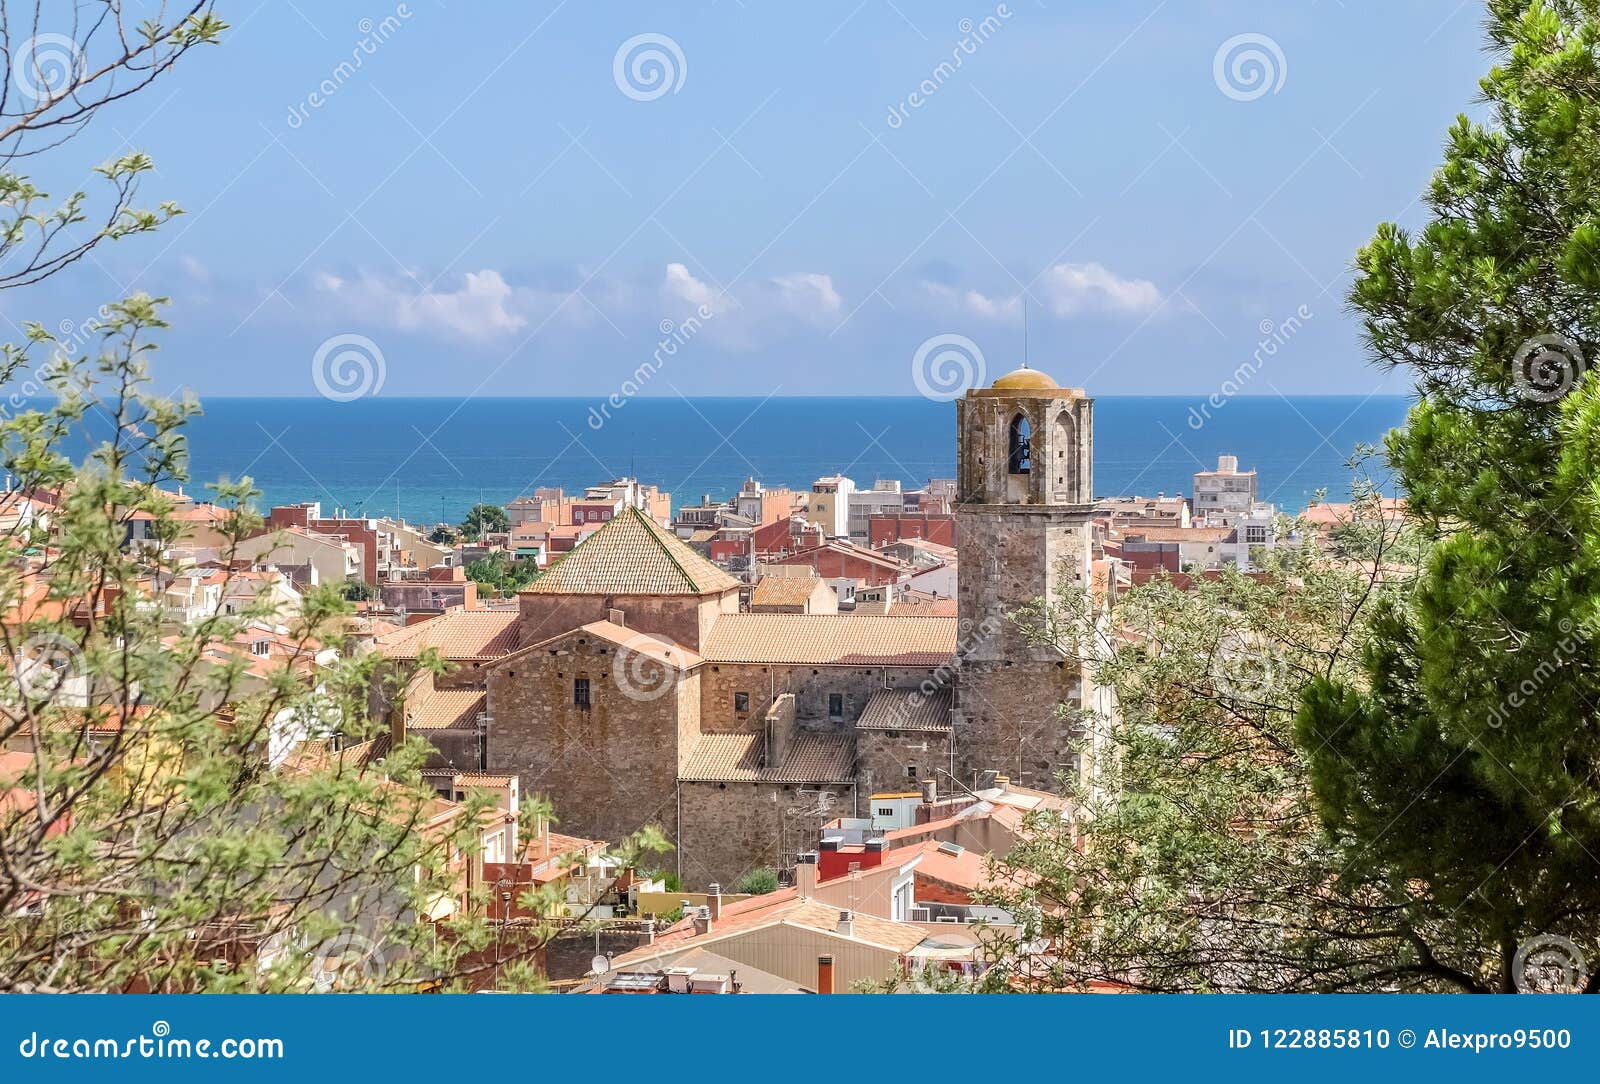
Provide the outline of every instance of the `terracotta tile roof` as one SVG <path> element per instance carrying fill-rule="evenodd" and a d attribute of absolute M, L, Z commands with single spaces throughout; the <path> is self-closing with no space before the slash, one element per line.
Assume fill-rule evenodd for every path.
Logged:
<path fill-rule="evenodd" d="M 761 605 L 781 605 L 796 606 L 806 604 L 821 581 L 816 576 L 802 577 L 781 577 L 768 575 L 762 578 L 753 591 L 750 602 L 752 606 Z"/>
<path fill-rule="evenodd" d="M 1027 871 L 999 865 L 991 873 L 986 852 L 938 840 L 928 840 L 913 846 L 888 851 L 883 857 L 883 865 L 902 864 L 920 856 L 916 869 L 917 875 L 972 892 L 995 886 L 1018 887 L 1038 880 Z"/>
<path fill-rule="evenodd" d="M 581 542 L 528 587 L 523 593 L 650 595 L 700 595 L 736 588 L 739 582 L 693 550 L 635 508 L 629 507 Z"/>
<path fill-rule="evenodd" d="M 494 788 L 509 787 L 516 777 L 511 775 L 476 772 L 457 773 L 453 778 L 456 785 L 460 786 Z"/>
<path fill-rule="evenodd" d="M 380 637 L 376 642 L 385 655 L 399 659 L 415 659 L 426 648 L 435 648 L 443 658 L 454 661 L 496 659 L 517 649 L 521 637 L 517 611 L 473 611 L 455 610 L 404 628 L 399 632 Z"/>
<path fill-rule="evenodd" d="M 742 614 L 724 614 L 716 620 L 701 650 L 707 662 L 789 663 L 843 665 L 909 665 L 934 667 L 951 662 L 956 650 L 957 620 L 952 617 L 915 617 L 855 614 Z"/>
<path fill-rule="evenodd" d="M 764 781 L 805 783 L 846 782 L 854 779 L 855 751 L 854 739 L 847 735 L 797 734 L 791 738 L 786 748 L 782 762 L 775 768 L 766 770 L 762 777 Z"/>
<path fill-rule="evenodd" d="M 437 689 L 427 688 L 407 702 L 406 729 L 428 731 L 452 729 L 475 729 L 477 715 L 486 710 L 486 693 L 476 689 Z"/>
<path fill-rule="evenodd" d="M 723 906 L 709 933 L 696 935 L 692 918 L 687 918 L 659 934 L 653 944 L 643 946 L 616 958 L 612 967 L 629 966 L 688 948 L 707 946 L 725 938 L 764 927 L 780 925 L 831 933 L 837 930 L 841 907 L 799 895 L 792 887 Z M 927 939 L 926 933 L 916 926 L 858 913 L 853 914 L 850 940 L 899 953 L 909 952 Z"/>
<path fill-rule="evenodd" d="M 754 733 L 708 733 L 702 735 L 679 775 L 682 779 L 690 781 L 756 781 L 759 777 L 759 760 L 761 749 L 761 736 Z"/>
<path fill-rule="evenodd" d="M 1207 542 L 1230 542 L 1235 540 L 1236 529 L 1228 527 L 1154 527 L 1128 526 L 1123 529 L 1124 537 L 1131 541 L 1196 543 Z"/>
<path fill-rule="evenodd" d="M 615 645 L 618 649 L 648 658 L 679 671 L 688 670 L 700 665 L 703 660 L 698 653 L 666 637 L 633 629 L 608 621 L 603 620 L 588 623 L 576 629 L 566 631 L 516 651 L 500 661 L 536 654 L 551 645 L 575 636 L 587 635 Z"/>
<path fill-rule="evenodd" d="M 933 598 L 918 592 L 893 601 L 891 605 L 891 616 L 918 617 L 936 617 L 955 618 L 960 614 L 956 598 Z"/>
<path fill-rule="evenodd" d="M 928 694 L 915 690 L 879 690 L 870 697 L 856 725 L 858 729 L 873 730 L 924 731 L 950 732 L 952 728 L 951 716 L 952 698 L 949 688 L 939 688 Z"/>
<path fill-rule="evenodd" d="M 879 551 L 836 539 L 830 539 L 822 544 L 776 560 L 771 563 L 782 565 L 811 564 L 814 568 L 823 555 L 834 555 L 862 561 L 888 571 L 899 572 L 905 568 L 904 563 Z"/>
<path fill-rule="evenodd" d="M 848 782 L 853 779 L 855 758 L 854 741 L 847 735 L 796 734 L 787 745 L 782 762 L 776 766 L 762 767 L 760 763 L 763 746 L 762 735 L 754 733 L 704 733 L 679 775 L 683 780 L 694 782 L 741 782 L 818 783 Z"/>

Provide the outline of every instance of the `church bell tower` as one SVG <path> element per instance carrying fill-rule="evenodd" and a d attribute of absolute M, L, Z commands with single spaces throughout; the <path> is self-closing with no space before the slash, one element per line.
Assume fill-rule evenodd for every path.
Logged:
<path fill-rule="evenodd" d="M 1054 791 L 1058 773 L 1081 770 L 1073 744 L 1084 733 L 1074 710 L 1062 715 L 1058 707 L 1081 708 L 1088 693 L 1082 664 L 1051 646 L 1030 644 L 1024 628 L 1011 614 L 1042 599 L 1056 602 L 1063 588 L 1091 588 L 1093 402 L 1081 389 L 1063 388 L 1043 372 L 1023 367 L 958 399 L 957 539 L 959 555 L 958 602 L 958 676 L 953 724 L 958 779 L 970 787 L 981 772 L 994 771 L 1024 785 Z"/>

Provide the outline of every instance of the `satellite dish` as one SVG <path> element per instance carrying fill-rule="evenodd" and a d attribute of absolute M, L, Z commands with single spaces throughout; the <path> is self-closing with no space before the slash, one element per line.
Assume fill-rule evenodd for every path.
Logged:
<path fill-rule="evenodd" d="M 611 960 L 604 954 L 594 956 L 591 961 L 590 974 L 595 975 L 602 975 L 608 972 L 611 968 Z"/>

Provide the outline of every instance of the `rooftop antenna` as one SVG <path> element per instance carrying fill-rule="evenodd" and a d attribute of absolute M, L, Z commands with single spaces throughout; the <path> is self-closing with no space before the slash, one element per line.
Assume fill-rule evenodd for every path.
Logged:
<path fill-rule="evenodd" d="M 1027 298 L 1025 295 L 1023 299 L 1024 319 L 1024 355 L 1022 364 L 1022 368 L 1028 368 L 1028 313 Z"/>

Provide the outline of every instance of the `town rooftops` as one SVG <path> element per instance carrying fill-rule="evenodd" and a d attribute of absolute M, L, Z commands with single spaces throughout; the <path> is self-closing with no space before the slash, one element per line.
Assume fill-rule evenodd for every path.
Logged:
<path fill-rule="evenodd" d="M 767 575 L 763 577 L 753 590 L 750 602 L 752 606 L 805 605 L 822 581 L 816 576 L 795 577 Z"/>
<path fill-rule="evenodd" d="M 405 660 L 415 659 L 427 648 L 435 649 L 445 660 L 464 661 L 497 659 L 516 649 L 520 635 L 517 611 L 475 611 L 454 610 L 378 638 L 378 646 L 388 657 Z"/>
<path fill-rule="evenodd" d="M 677 670 L 687 670 L 698 666 L 703 660 L 698 653 L 664 636 L 628 628 L 608 620 L 599 620 L 562 632 L 512 653 L 507 659 L 536 654 L 542 650 L 555 650 L 549 646 L 573 637 L 590 637 L 610 643 L 619 649 L 659 663 Z"/>
<path fill-rule="evenodd" d="M 879 690 L 871 695 L 857 723 L 857 729 L 872 730 L 948 732 L 952 730 L 951 714 L 952 700 L 950 689 L 942 686 L 927 694 L 919 690 Z"/>
<path fill-rule="evenodd" d="M 793 994 L 815 992 L 809 988 L 738 961 L 732 960 L 703 949 L 693 949 L 674 956 L 670 962 L 657 960 L 644 969 L 615 969 L 602 976 L 590 979 L 577 988 L 577 992 L 595 994 L 666 994 L 674 991 L 666 968 L 686 980 L 678 984 L 691 994 L 718 992 L 714 980 L 727 979 L 732 993 L 751 994 Z"/>
<path fill-rule="evenodd" d="M 839 931 L 841 907 L 815 899 L 800 896 L 797 889 L 790 888 L 722 906 L 720 914 L 706 934 L 696 934 L 693 918 L 687 918 L 659 934 L 655 942 L 631 951 L 613 961 L 614 967 L 637 966 L 642 963 L 703 945 L 708 947 L 723 939 L 766 927 L 785 926 L 811 930 L 903 954 L 911 951 L 927 939 L 922 928 L 857 912 L 852 915 L 849 933 Z"/>
<path fill-rule="evenodd" d="M 815 734 L 796 734 L 787 745 L 782 760 L 777 766 L 763 767 L 760 762 L 763 748 L 762 735 L 755 733 L 707 733 L 702 735 L 679 776 L 686 782 L 843 783 L 853 781 L 855 760 L 854 743 L 849 735 Z"/>
<path fill-rule="evenodd" d="M 1124 537 L 1130 541 L 1196 543 L 1207 542 L 1218 543 L 1235 541 L 1236 529 L 1229 527 L 1156 527 L 1129 526 L 1122 529 Z"/>
<path fill-rule="evenodd" d="M 452 688 L 438 689 L 429 688 L 422 691 L 414 703 L 408 702 L 408 710 L 405 724 L 408 730 L 420 730 L 475 729 L 477 716 L 486 711 L 486 694 L 481 690 L 469 688 L 457 689 Z"/>
<path fill-rule="evenodd" d="M 739 582 L 683 543 L 631 505 L 582 541 L 521 593 L 528 594 L 672 595 L 704 595 L 736 588 Z"/>
<path fill-rule="evenodd" d="M 768 614 L 744 613 L 719 615 L 700 651 L 707 663 L 730 663 L 840 665 L 909 665 L 934 667 L 949 663 L 955 654 L 958 622 L 954 617 L 906 617 L 858 614 Z"/>

